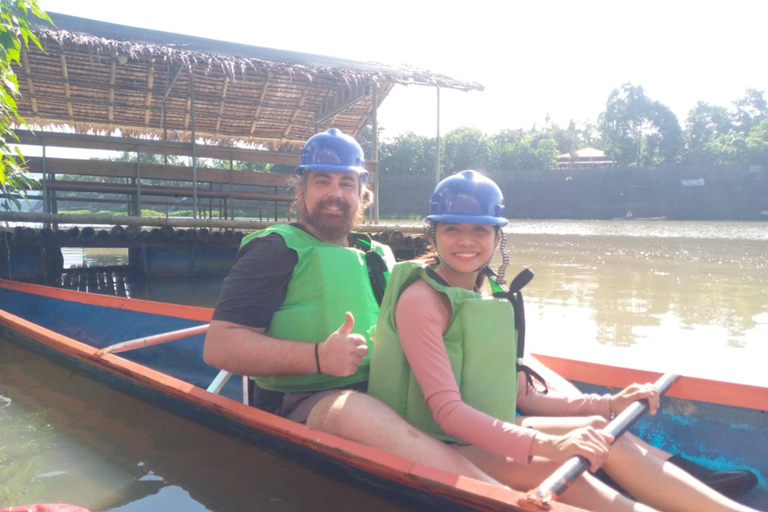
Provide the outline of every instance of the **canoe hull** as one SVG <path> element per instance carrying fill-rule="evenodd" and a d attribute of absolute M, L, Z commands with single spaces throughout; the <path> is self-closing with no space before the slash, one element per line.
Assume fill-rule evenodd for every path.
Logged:
<path fill-rule="evenodd" d="M 75 369 L 117 390 L 138 397 L 158 407 L 267 450 L 338 479 L 355 482 L 366 490 L 403 504 L 425 510 L 515 510 L 519 494 L 432 469 L 298 425 L 239 403 L 240 384 L 233 378 L 226 397 L 214 395 L 203 390 L 218 372 L 201 361 L 203 335 L 115 355 L 99 355 L 97 349 L 123 341 L 209 322 L 212 310 L 77 293 L 0 280 L 0 308 L 0 327 L 4 336 L 58 363 Z M 759 476 L 760 486 L 738 501 L 757 506 L 768 502 L 768 442 L 768 419 L 762 412 L 768 408 L 768 389 L 693 379 L 684 379 L 671 390 L 658 416 L 643 418 L 633 431 L 647 441 L 673 453 L 680 453 L 714 469 L 750 468 Z M 587 391 L 605 392 L 635 381 L 654 381 L 658 374 L 544 357 L 542 361 Z M 577 509 L 559 504 L 552 510 L 573 511 Z M 708 403 L 711 398 L 722 403 Z"/>

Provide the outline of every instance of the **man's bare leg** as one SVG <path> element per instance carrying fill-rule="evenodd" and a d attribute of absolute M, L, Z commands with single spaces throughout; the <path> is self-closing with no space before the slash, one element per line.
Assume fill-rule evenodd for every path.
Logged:
<path fill-rule="evenodd" d="M 482 471 L 466 458 L 447 445 L 411 425 L 387 405 L 375 398 L 368 395 L 347 390 L 325 396 L 314 406 L 307 419 L 307 426 L 325 432 L 428 466 L 493 484 L 503 485 Z"/>

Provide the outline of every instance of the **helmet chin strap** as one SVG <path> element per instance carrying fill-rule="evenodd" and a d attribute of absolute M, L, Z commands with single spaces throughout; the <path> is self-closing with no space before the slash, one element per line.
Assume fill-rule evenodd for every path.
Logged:
<path fill-rule="evenodd" d="M 307 191 L 306 193 L 307 187 L 307 179 L 305 175 L 301 177 L 302 189 L 302 201 L 303 209 L 302 216 L 306 218 L 309 214 L 309 211 L 307 207 L 306 201 Z"/>
<path fill-rule="evenodd" d="M 495 280 L 497 284 L 502 285 L 506 282 L 504 278 L 506 269 L 509 264 L 509 255 L 507 249 L 507 239 L 502 227 L 501 231 L 502 239 L 501 237 L 500 249 L 502 257 L 502 263 L 497 271 L 497 275 Z"/>

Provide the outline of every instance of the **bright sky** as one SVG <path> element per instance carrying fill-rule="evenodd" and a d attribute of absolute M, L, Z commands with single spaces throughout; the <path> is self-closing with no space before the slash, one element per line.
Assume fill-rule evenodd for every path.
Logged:
<path fill-rule="evenodd" d="M 768 6 L 766 0 L 732 0 L 725 2 L 674 0 L 545 1 L 475 0 L 469 2 L 402 0 L 367 2 L 356 0 L 268 2 L 263 0 L 232 0 L 211 3 L 185 0 L 39 0 L 44 10 L 134 26 L 261 46 L 391 64 L 406 64 L 485 85 L 485 92 L 442 91 L 440 133 L 464 126 L 476 127 L 491 135 L 503 129 L 542 126 L 546 115 L 563 127 L 570 120 L 595 122 L 612 90 L 627 81 L 643 86 L 648 97 L 668 105 L 683 124 L 688 111 L 700 100 L 727 107 L 750 87 L 768 92 L 765 28 Z M 409 131 L 434 137 L 436 129 L 436 101 L 434 88 L 397 86 L 378 112 L 385 139 Z"/>

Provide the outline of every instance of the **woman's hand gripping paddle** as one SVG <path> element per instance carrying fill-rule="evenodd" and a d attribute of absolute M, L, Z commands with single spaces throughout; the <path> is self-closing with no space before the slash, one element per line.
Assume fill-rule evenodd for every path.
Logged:
<path fill-rule="evenodd" d="M 576 455 L 567 461 L 535 489 L 527 493 L 520 501 L 524 505 L 534 505 L 538 508 L 545 510 L 549 509 L 548 503 L 555 500 L 585 471 L 591 466 L 586 458 Z M 614 418 L 603 430 L 614 437 L 614 442 L 632 426 L 648 409 L 648 404 L 646 400 L 639 400 L 632 404 Z M 664 394 L 679 377 L 675 374 L 665 374 L 653 384 L 658 391 L 660 396 Z"/>

